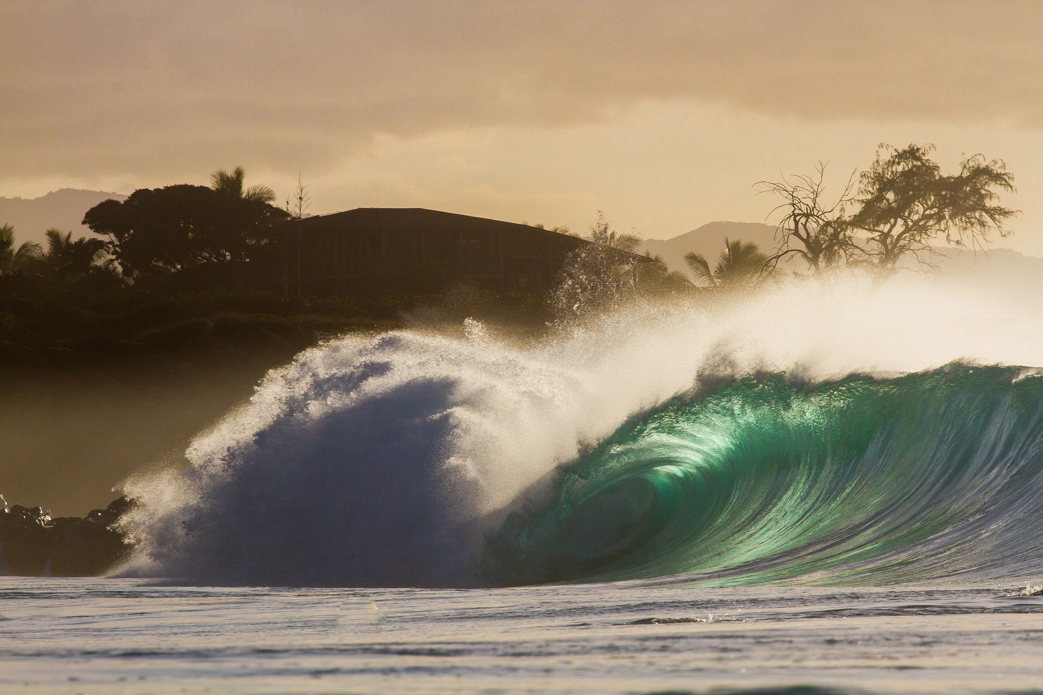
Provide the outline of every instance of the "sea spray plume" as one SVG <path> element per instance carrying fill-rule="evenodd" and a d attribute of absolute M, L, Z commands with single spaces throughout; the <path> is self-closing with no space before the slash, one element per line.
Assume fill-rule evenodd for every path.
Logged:
<path fill-rule="evenodd" d="M 1043 354 L 1036 336 L 1043 334 L 1039 301 L 1006 296 L 991 283 L 907 275 L 881 282 L 869 275 L 851 275 L 780 282 L 769 292 L 719 301 L 714 308 L 699 302 L 618 312 L 601 320 L 596 330 L 576 331 L 566 350 L 598 340 L 612 344 L 629 332 L 628 350 L 610 372 L 615 379 L 656 381 L 673 367 L 684 374 L 695 363 L 735 376 L 775 370 L 802 377 L 828 405 L 838 394 L 814 382 L 867 371 L 885 375 L 927 369 L 961 357 L 1001 363 L 1040 364 Z M 802 538 L 813 544 L 818 536 L 808 527 L 783 524 L 761 548 L 779 551 L 772 561 L 785 567 L 735 570 L 743 581 L 834 570 L 845 563 L 870 563 L 852 574 L 879 572 L 886 553 L 914 552 L 897 561 L 889 577 L 923 578 L 970 570 L 952 559 L 961 552 L 946 533 L 989 545 L 1003 539 L 997 554 L 965 552 L 962 559 L 980 561 L 980 574 L 1037 571 L 1041 543 L 1030 513 L 1041 504 L 1040 386 L 1030 371 L 1013 368 L 984 383 L 976 376 L 918 402 L 916 380 L 901 407 L 939 407 L 953 411 L 944 418 L 915 419 L 904 437 L 914 443 L 925 435 L 915 427 L 939 430 L 934 448 L 916 449 L 920 459 L 901 453 L 901 437 L 889 437 L 892 422 L 884 417 L 863 427 L 865 451 L 848 454 L 848 461 L 865 459 L 870 463 L 855 467 L 868 489 L 903 491 L 905 484 L 890 484 L 876 471 L 907 471 L 918 491 L 931 490 L 932 480 L 954 475 L 952 456 L 970 460 L 959 471 L 966 488 L 936 484 L 950 496 L 967 496 L 962 510 L 972 517 L 992 504 L 998 507 L 983 520 L 963 519 L 947 532 L 920 519 L 943 512 L 941 507 L 907 505 L 904 513 L 865 520 L 872 526 L 891 528 L 905 519 L 912 533 L 881 533 L 870 541 L 850 533 L 852 546 L 836 553 L 837 564 L 815 560 L 791 563 L 777 541 L 790 538 L 795 553 Z M 681 453 L 724 438 L 735 422 L 716 420 L 693 440 L 673 437 L 663 453 L 651 441 L 631 462 L 647 474 L 612 473 L 632 460 L 618 447 L 633 426 L 625 426 L 599 448 L 564 469 L 555 501 L 538 512 L 511 516 L 491 541 L 482 572 L 493 583 L 647 576 L 740 564 L 738 556 L 690 555 L 700 534 L 682 536 L 681 560 L 666 550 L 677 536 L 659 536 L 663 524 L 674 523 L 691 534 L 710 518 L 736 524 L 734 517 L 713 517 L 714 505 L 738 504 L 719 478 L 727 470 Z M 858 408 L 832 406 L 802 425 L 799 409 L 786 437 L 745 441 L 757 456 L 801 457 L 807 445 L 830 447 L 830 437 L 851 437 L 847 422 Z M 765 405 L 754 419 L 769 429 L 794 397 L 781 394 L 782 400 Z M 746 552 L 740 538 L 727 534 L 705 534 L 734 553 Z M 746 508 L 745 513 L 776 515 L 787 506 L 770 502 Z M 843 485 L 832 489 L 812 488 L 820 504 L 835 504 L 826 493 L 847 494 Z M 1004 401 L 1012 387 L 1026 394 L 1011 413 Z M 801 488 L 785 486 L 770 471 L 765 479 L 792 498 Z M 1009 485 L 1005 490 L 978 487 L 975 474 Z M 816 436 L 816 420 L 837 425 L 827 438 Z M 939 556 L 928 561 L 910 561 L 917 551 Z M 1019 456 L 1010 459 L 996 441 L 1019 450 Z M 923 382 L 946 381 L 942 373 L 923 376 Z M 873 546 L 864 556 L 851 549 L 861 543 Z M 740 466 L 736 476 L 756 475 L 755 470 Z M 1031 389 L 1012 386 L 1031 378 Z M 892 388 L 886 381 L 879 388 L 884 395 Z M 754 477 L 739 487 L 764 482 Z M 670 511 L 673 503 L 681 504 L 682 513 Z M 903 575 L 900 564 L 913 564 Z"/>
<path fill-rule="evenodd" d="M 634 253 L 642 239 L 637 234 L 620 233 L 612 229 L 601 211 L 589 231 L 590 244 L 583 245 L 568 255 L 559 273 L 555 287 L 550 292 L 548 300 L 558 323 L 567 326 L 604 312 L 619 308 L 632 299 L 636 292 L 636 264 L 640 259 Z"/>

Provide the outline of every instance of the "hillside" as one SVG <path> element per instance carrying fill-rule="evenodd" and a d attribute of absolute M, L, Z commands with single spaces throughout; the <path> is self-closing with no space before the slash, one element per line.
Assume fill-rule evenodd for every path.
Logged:
<path fill-rule="evenodd" d="M 640 253 L 647 251 L 653 255 L 660 255 L 671 270 L 679 270 L 691 276 L 683 257 L 687 252 L 694 251 L 703 255 L 713 263 L 725 246 L 725 239 L 756 243 L 762 252 L 770 253 L 774 245 L 775 227 L 764 223 L 724 222 L 719 221 L 705 224 L 696 229 L 668 240 L 645 240 L 639 248 Z"/>
<path fill-rule="evenodd" d="M 37 198 L 25 199 L 17 197 L 11 198 L 0 197 L 0 225 L 9 224 L 14 227 L 17 242 L 32 241 L 43 243 L 47 229 L 54 228 L 73 232 L 73 238 L 90 235 L 90 230 L 81 224 L 84 215 L 90 208 L 107 199 L 125 200 L 126 196 L 110 192 L 74 189 L 61 189 Z"/>

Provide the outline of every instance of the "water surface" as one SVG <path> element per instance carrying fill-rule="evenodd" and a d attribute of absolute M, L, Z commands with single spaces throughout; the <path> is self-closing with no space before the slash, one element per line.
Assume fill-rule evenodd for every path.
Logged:
<path fill-rule="evenodd" d="M 1011 692 L 1043 688 L 1043 597 L 1010 596 L 1012 587 L 829 588 L 788 586 L 698 587 L 677 576 L 673 579 L 495 589 L 305 589 L 161 587 L 130 579 L 69 580 L 0 578 L 0 690 L 4 693 L 296 693 L 341 692 L 408 693 L 535 692 L 564 693 L 733 692 L 762 687 L 807 686 L 851 692 Z"/>

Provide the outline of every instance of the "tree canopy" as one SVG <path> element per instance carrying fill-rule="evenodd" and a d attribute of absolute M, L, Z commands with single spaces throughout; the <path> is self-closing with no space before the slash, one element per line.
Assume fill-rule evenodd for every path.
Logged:
<path fill-rule="evenodd" d="M 646 251 L 645 256 L 648 260 L 639 264 L 635 267 L 638 291 L 659 294 L 667 294 L 690 291 L 694 286 L 681 271 L 671 271 L 664 260 L 660 255 L 652 255 Z"/>
<path fill-rule="evenodd" d="M 47 249 L 39 256 L 46 273 L 56 279 L 63 281 L 75 280 L 83 277 L 93 270 L 99 268 L 106 255 L 105 250 L 105 242 L 99 239 L 87 238 L 72 239 L 72 232 L 63 232 L 57 229 L 51 229 L 46 231 Z"/>
<path fill-rule="evenodd" d="M 994 233 L 1002 237 L 1008 234 L 1003 223 L 1017 213 L 998 204 L 1000 191 L 1013 192 L 1013 177 L 1000 160 L 987 161 L 981 154 L 961 160 L 959 173 L 944 176 L 938 164 L 928 158 L 934 147 L 910 145 L 902 150 L 883 145 L 870 168 L 861 174 L 857 201 L 861 207 L 849 220 L 850 227 L 866 236 L 868 244 L 866 252 L 880 266 L 891 269 L 904 254 L 911 254 L 922 260 L 933 241 L 944 239 L 947 244 L 959 247 L 980 246 L 990 241 Z"/>
<path fill-rule="evenodd" d="M 995 236 L 1007 237 L 1006 220 L 1018 213 L 999 204 L 1000 192 L 1014 192 L 1013 178 L 1002 160 L 986 160 L 981 154 L 963 158 L 958 173 L 945 175 L 930 156 L 934 146 L 911 144 L 901 150 L 882 144 L 872 165 L 859 175 L 857 193 L 852 193 L 853 177 L 832 206 L 823 201 L 824 164 L 811 176 L 798 176 L 778 182 L 761 182 L 762 190 L 784 198 L 778 209 L 785 213 L 777 228 L 778 245 L 770 261 L 772 265 L 793 254 L 804 259 L 814 272 L 853 263 L 874 265 L 890 272 L 906 255 L 927 263 L 935 245 L 942 243 L 961 248 L 981 247 Z"/>
<path fill-rule="evenodd" d="M 42 250 L 39 244 L 32 242 L 24 242 L 15 248 L 14 229 L 10 224 L 0 225 L 0 277 L 9 276 L 24 270 L 42 257 Z"/>
<path fill-rule="evenodd" d="M 768 261 L 769 267 L 776 267 L 781 260 L 791 256 L 802 258 L 814 271 L 836 266 L 862 253 L 856 242 L 852 229 L 844 216 L 845 208 L 852 200 L 853 174 L 838 199 L 828 206 L 823 200 L 825 165 L 820 162 L 814 175 L 798 175 L 780 182 L 761 182 L 762 191 L 779 195 L 785 201 L 774 209 L 785 213 L 778 225 L 776 235 L 779 245 Z"/>
<path fill-rule="evenodd" d="M 236 199 L 241 199 L 271 203 L 275 201 L 276 197 L 274 190 L 267 186 L 256 185 L 244 190 L 245 170 L 240 166 L 231 171 L 219 170 L 211 174 L 211 188 L 221 194 Z"/>
<path fill-rule="evenodd" d="M 702 255 L 695 252 L 688 252 L 684 258 L 698 280 L 708 281 L 711 287 L 721 289 L 736 289 L 752 287 L 764 276 L 769 257 L 761 252 L 756 244 L 743 242 L 739 240 L 731 241 L 725 239 L 725 248 L 720 254 L 716 265 L 712 271 L 707 260 Z"/>
<path fill-rule="evenodd" d="M 261 196 L 235 195 L 236 180 L 241 194 L 241 177 L 233 177 L 228 188 L 211 188 L 184 184 L 155 189 L 138 189 L 124 201 L 107 200 L 88 210 L 83 221 L 94 233 L 107 237 L 106 247 L 119 264 L 126 277 L 141 278 L 170 273 L 203 263 L 247 260 L 255 250 L 266 243 L 274 226 L 288 217 L 288 213 L 271 205 Z"/>

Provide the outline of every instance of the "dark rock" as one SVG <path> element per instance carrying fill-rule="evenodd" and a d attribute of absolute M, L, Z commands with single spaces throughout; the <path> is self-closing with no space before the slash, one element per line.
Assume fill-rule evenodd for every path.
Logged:
<path fill-rule="evenodd" d="M 71 517 L 52 518 L 42 507 L 28 508 L 18 505 L 9 506 L 0 495 L 0 574 L 5 573 L 23 576 L 96 576 L 105 573 L 128 556 L 132 547 L 117 523 L 122 516 L 133 507 L 133 501 L 124 496 L 114 501 L 104 510 L 92 510 L 85 518 Z"/>

